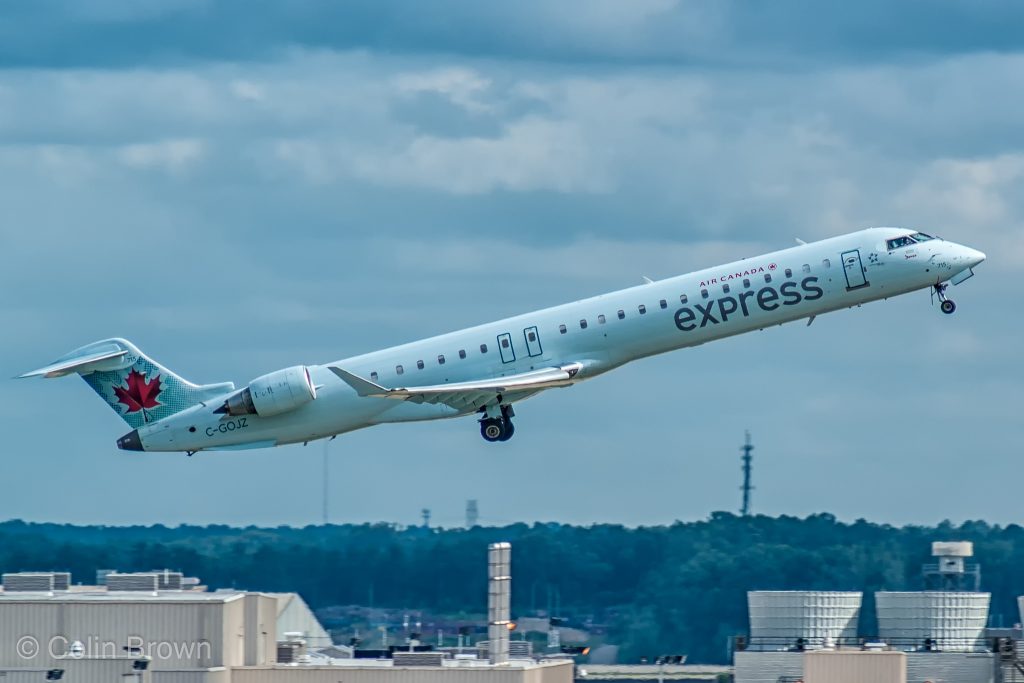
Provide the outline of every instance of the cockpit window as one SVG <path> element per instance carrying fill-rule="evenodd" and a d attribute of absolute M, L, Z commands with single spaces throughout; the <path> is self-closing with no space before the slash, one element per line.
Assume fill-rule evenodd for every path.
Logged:
<path fill-rule="evenodd" d="M 893 239 L 887 241 L 887 247 L 889 251 L 914 244 L 920 242 L 927 242 L 936 238 L 924 233 L 919 232 L 906 236 Z"/>
<path fill-rule="evenodd" d="M 887 247 L 889 251 L 915 244 L 915 240 L 910 236 L 898 237 L 900 238 L 891 239 L 887 241 Z"/>

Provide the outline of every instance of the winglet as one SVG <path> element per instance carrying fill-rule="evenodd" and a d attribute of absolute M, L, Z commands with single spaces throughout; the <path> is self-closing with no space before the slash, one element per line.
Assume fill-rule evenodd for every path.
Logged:
<path fill-rule="evenodd" d="M 328 369 L 354 389 L 360 397 L 378 397 L 385 396 L 389 393 L 388 389 L 340 368 L 333 366 L 328 366 Z"/>

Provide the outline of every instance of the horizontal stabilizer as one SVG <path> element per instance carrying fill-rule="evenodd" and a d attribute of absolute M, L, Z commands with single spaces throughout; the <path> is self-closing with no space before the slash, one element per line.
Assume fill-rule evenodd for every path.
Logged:
<path fill-rule="evenodd" d="M 126 422 L 135 429 L 177 413 L 199 403 L 223 397 L 235 389 L 231 382 L 201 385 L 191 383 L 145 355 L 132 343 L 124 339 L 113 338 L 95 342 L 69 352 L 48 365 L 20 375 L 21 378 L 36 377 L 51 378 L 77 374 Z"/>
<path fill-rule="evenodd" d="M 21 374 L 16 378 L 44 377 L 49 379 L 63 376 L 76 372 L 84 374 L 101 369 L 110 369 L 105 366 L 118 365 L 119 360 L 130 352 L 126 349 L 122 349 L 113 344 L 106 348 L 79 355 L 68 355 L 47 366 Z"/>

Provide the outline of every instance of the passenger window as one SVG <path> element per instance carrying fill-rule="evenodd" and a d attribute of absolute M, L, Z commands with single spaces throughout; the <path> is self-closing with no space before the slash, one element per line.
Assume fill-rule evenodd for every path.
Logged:
<path fill-rule="evenodd" d="M 438 364 L 442 365 L 446 363 L 444 355 L 439 355 L 438 358 Z"/>
<path fill-rule="evenodd" d="M 587 327 L 587 323 L 586 319 L 581 319 L 579 322 L 581 330 L 582 329 L 586 329 Z"/>
<path fill-rule="evenodd" d="M 786 269 L 785 270 L 785 276 L 788 278 L 792 277 L 792 270 L 788 268 Z"/>
<path fill-rule="evenodd" d="M 606 320 L 605 315 L 603 314 L 599 314 L 597 319 L 599 324 L 605 324 Z"/>
<path fill-rule="evenodd" d="M 810 273 L 811 271 L 809 264 L 803 264 L 802 269 L 804 273 Z"/>
<path fill-rule="evenodd" d="M 397 365 L 396 368 L 396 374 L 401 375 L 404 373 L 404 369 L 402 365 Z"/>
<path fill-rule="evenodd" d="M 506 349 L 509 348 L 510 344 L 508 337 L 503 337 L 500 341 L 502 347 Z"/>
<path fill-rule="evenodd" d="M 645 305 L 642 304 L 638 306 L 638 310 L 641 315 L 646 313 L 646 309 Z"/>
<path fill-rule="evenodd" d="M 617 317 L 621 320 L 625 318 L 625 314 L 623 310 L 622 311 L 621 309 L 617 311 Z"/>
<path fill-rule="evenodd" d="M 827 258 L 823 260 L 823 266 L 826 268 L 830 268 L 831 264 L 830 263 L 830 259 Z"/>
<path fill-rule="evenodd" d="M 463 349 L 459 351 L 459 358 L 464 360 L 467 356 L 466 351 Z"/>
<path fill-rule="evenodd" d="M 743 281 L 743 284 L 744 288 L 749 288 L 751 285 L 750 280 L 745 278 Z"/>
<path fill-rule="evenodd" d="M 666 300 L 662 299 L 663 300 L 660 300 L 659 304 L 662 309 L 666 309 L 668 305 Z"/>
<path fill-rule="evenodd" d="M 374 371 L 370 373 L 371 380 L 376 381 L 378 380 L 378 372 Z"/>
<path fill-rule="evenodd" d="M 772 279 L 771 275 L 766 273 L 764 276 L 764 279 L 766 283 L 770 283 L 772 280 Z"/>
<path fill-rule="evenodd" d="M 418 369 L 420 369 L 420 370 L 424 369 L 424 361 L 422 360 L 418 360 L 416 364 Z"/>
<path fill-rule="evenodd" d="M 680 294 L 680 302 L 681 304 L 685 304 L 688 302 L 688 298 L 686 294 L 682 294 L 681 296 Z"/>
<path fill-rule="evenodd" d="M 559 328 L 559 332 L 562 334 L 566 334 L 567 330 L 566 325 L 560 323 Z"/>
<path fill-rule="evenodd" d="M 537 339 L 536 333 L 534 331 L 530 331 L 527 336 L 529 341 L 534 343 Z"/>
<path fill-rule="evenodd" d="M 703 299 L 707 299 L 709 296 L 708 290 L 706 289 L 701 289 L 701 295 Z"/>
<path fill-rule="evenodd" d="M 486 354 L 488 352 L 488 348 L 486 344 L 481 344 L 480 346 L 480 350 L 482 354 Z"/>
<path fill-rule="evenodd" d="M 723 292 L 725 293 L 729 293 L 730 291 L 730 287 L 728 284 L 724 284 L 723 287 Z"/>

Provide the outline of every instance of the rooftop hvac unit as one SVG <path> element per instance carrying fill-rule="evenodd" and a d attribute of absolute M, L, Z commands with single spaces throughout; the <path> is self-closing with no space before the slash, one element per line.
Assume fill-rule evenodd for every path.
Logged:
<path fill-rule="evenodd" d="M 159 584 L 158 574 L 153 573 L 111 573 L 106 576 L 106 584 L 109 592 L 135 591 L 136 592 L 157 592 Z"/>
<path fill-rule="evenodd" d="M 282 664 L 291 664 L 298 663 L 300 659 L 306 652 L 305 642 L 296 641 L 277 642 L 277 663 Z"/>
<path fill-rule="evenodd" d="M 3 584 L 5 592 L 48 592 L 56 590 L 64 591 L 68 590 L 70 583 L 70 572 L 21 572 L 17 573 L 3 573 Z"/>
<path fill-rule="evenodd" d="M 156 572 L 158 583 L 158 590 L 182 590 L 184 577 L 181 572 L 176 572 L 164 569 Z"/>
<path fill-rule="evenodd" d="M 941 591 L 923 591 L 919 592 L 879 592 L 875 594 L 878 618 L 878 637 L 896 646 L 918 649 L 934 649 L 950 652 L 971 652 L 983 648 L 986 644 L 984 634 L 988 618 L 990 593 Z"/>
<path fill-rule="evenodd" d="M 789 649 L 796 646 L 809 649 L 814 649 L 833 644 L 848 644 L 857 642 L 857 629 L 862 599 L 862 592 L 818 591 L 750 591 L 748 595 L 750 626 L 750 641 L 748 649 L 765 651 Z"/>
<path fill-rule="evenodd" d="M 394 651 L 392 657 L 394 666 L 430 666 L 441 667 L 446 656 L 444 652 L 431 651 L 417 652 L 412 652 Z"/>

